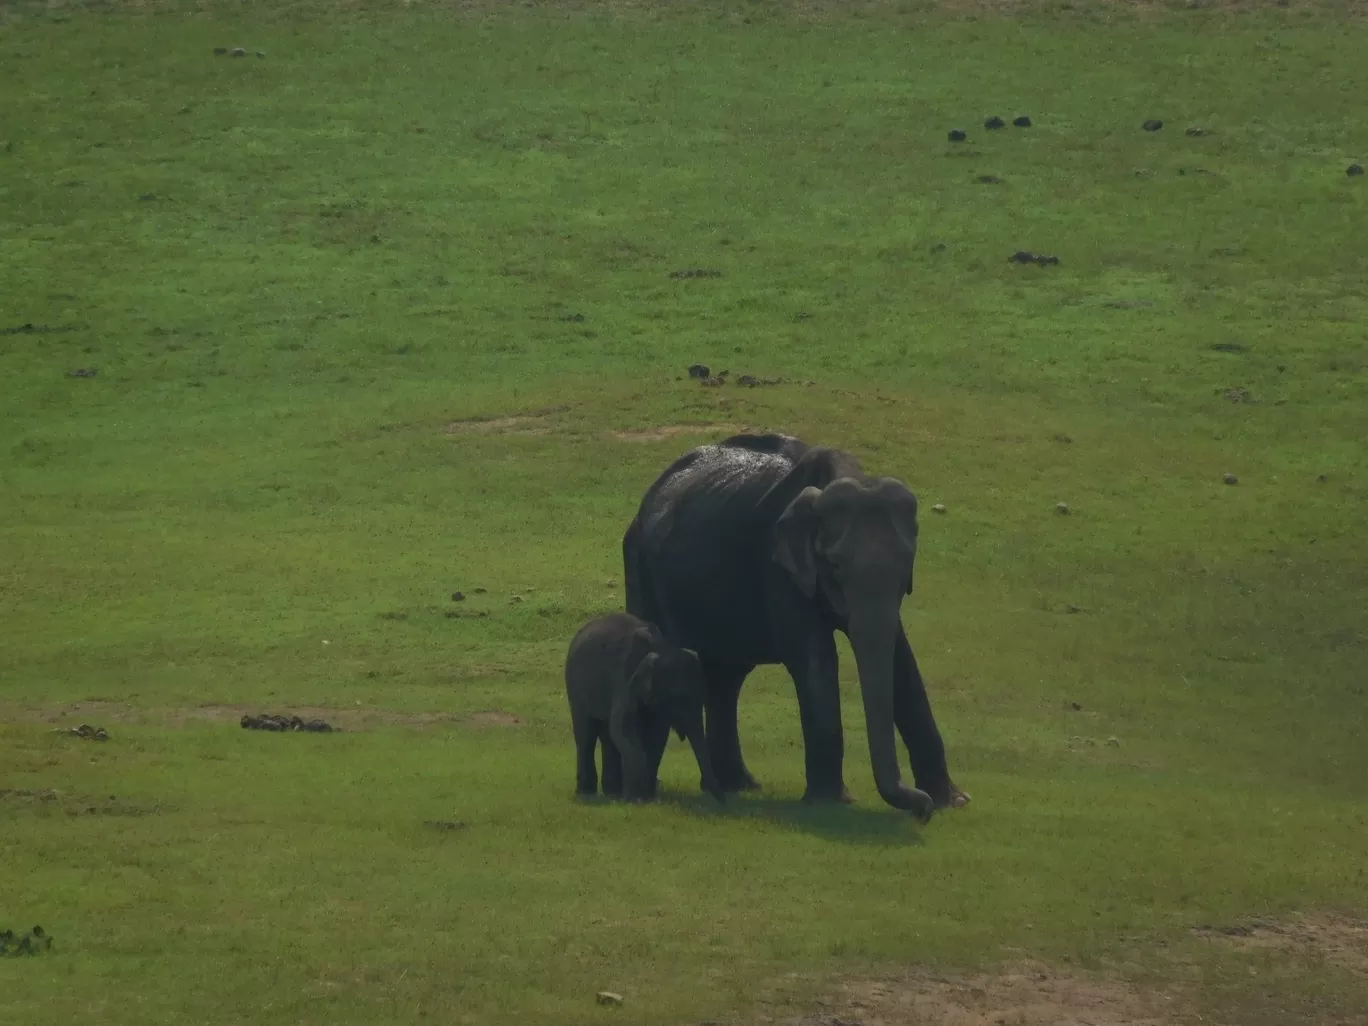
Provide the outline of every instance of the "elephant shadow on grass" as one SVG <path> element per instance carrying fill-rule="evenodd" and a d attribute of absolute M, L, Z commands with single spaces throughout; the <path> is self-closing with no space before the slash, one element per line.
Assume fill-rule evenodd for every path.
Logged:
<path fill-rule="evenodd" d="M 657 800 L 701 819 L 715 820 L 719 818 L 755 820 L 810 834 L 829 840 L 854 844 L 899 847 L 924 844 L 921 826 L 911 817 L 884 809 L 864 808 L 854 805 L 808 804 L 796 799 L 730 795 L 725 805 L 720 806 L 709 795 L 672 792 L 661 789 Z"/>

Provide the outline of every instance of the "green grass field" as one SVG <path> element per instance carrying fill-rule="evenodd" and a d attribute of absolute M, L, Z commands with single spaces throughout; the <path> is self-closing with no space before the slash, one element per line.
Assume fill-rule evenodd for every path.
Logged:
<path fill-rule="evenodd" d="M 280 5 L 0 6 L 0 928 L 46 927 L 53 950 L 0 961 L 0 1020 L 30 1023 L 696 1023 L 807 1009 L 841 977 L 915 966 L 969 972 L 1023 959 L 1190 987 L 1190 1013 L 1227 1026 L 1368 1020 L 1368 985 L 1338 962 L 1269 960 L 1193 938 L 1192 927 L 1330 909 L 1368 915 L 1368 539 L 1368 291 L 1368 178 L 1345 175 L 1368 155 L 1361 86 L 1368 45 L 1349 5 L 1267 7 L 867 4 Z M 975 801 L 923 828 L 879 802 L 870 777 L 853 659 L 841 638 L 849 809 L 804 808 L 798 708 L 782 670 L 758 670 L 741 697 L 742 743 L 766 790 L 716 809 L 678 741 L 661 766 L 666 800 L 646 808 L 578 804 L 560 667 L 570 635 L 589 616 L 621 606 L 620 538 L 646 486 L 680 452 L 747 426 L 852 449 L 871 471 L 902 477 L 923 501 L 918 591 L 903 609 L 960 782 Z M 242 731 L 241 712 L 310 710 L 347 729 L 333 736 Z M 731 384 L 702 389 L 684 373 L 695 360 L 731 372 Z M 1057 267 L 1009 264 L 1020 249 L 1058 255 Z M 108 729 L 105 743 L 54 732 L 84 722 Z M 741 373 L 783 382 L 742 389 Z"/>

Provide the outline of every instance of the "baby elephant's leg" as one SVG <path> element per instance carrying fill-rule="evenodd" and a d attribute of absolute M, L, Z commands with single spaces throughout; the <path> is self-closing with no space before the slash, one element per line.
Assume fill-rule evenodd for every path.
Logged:
<path fill-rule="evenodd" d="M 598 790 L 598 776 L 595 763 L 595 750 L 600 732 L 599 727 L 590 716 L 577 713 L 572 718 L 576 750 L 576 791 L 580 796 L 595 795 Z M 605 784 L 608 769 L 605 764 Z"/>
<path fill-rule="evenodd" d="M 605 795 L 620 799 L 624 794 L 623 763 L 621 752 L 612 740 L 606 727 L 600 731 L 603 757 L 602 787 Z"/>

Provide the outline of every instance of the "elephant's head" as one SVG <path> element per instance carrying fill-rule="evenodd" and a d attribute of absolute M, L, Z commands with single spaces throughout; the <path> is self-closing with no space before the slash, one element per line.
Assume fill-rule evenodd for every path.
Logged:
<path fill-rule="evenodd" d="M 713 772 L 706 742 L 703 713 L 706 686 L 699 659 L 694 651 L 672 645 L 655 629 L 641 628 L 637 642 L 649 648 L 629 679 L 613 710 L 614 719 L 624 726 L 624 732 L 634 750 L 625 754 L 644 757 L 638 732 L 630 726 L 642 712 L 663 721 L 681 738 L 689 742 L 699 766 L 705 789 L 720 801 L 724 801 L 724 793 Z"/>
<path fill-rule="evenodd" d="M 806 597 L 824 599 L 844 625 L 858 664 L 873 771 L 880 795 L 890 804 L 927 817 L 934 803 L 924 792 L 906 787 L 901 781 L 894 739 L 894 654 L 902 634 L 900 607 L 902 598 L 912 590 L 918 536 L 917 499 L 905 485 L 893 478 L 862 480 L 840 476 L 822 488 L 807 486 L 791 501 L 776 523 L 774 557 Z"/>

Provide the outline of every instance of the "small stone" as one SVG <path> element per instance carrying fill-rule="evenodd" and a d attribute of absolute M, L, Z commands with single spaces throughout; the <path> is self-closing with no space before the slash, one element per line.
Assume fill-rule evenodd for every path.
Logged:
<path fill-rule="evenodd" d="M 230 52 L 231 57 L 246 57 L 246 52 L 245 48 L 239 47 L 235 47 Z"/>
<path fill-rule="evenodd" d="M 258 58 L 265 58 L 267 54 L 263 51 L 256 51 L 255 56 Z"/>
<path fill-rule="evenodd" d="M 1110 747 L 1119 747 L 1120 743 L 1119 739 L 1114 736 L 1108 738 L 1106 743 Z"/>
<path fill-rule="evenodd" d="M 1072 709 L 1075 711 L 1081 711 L 1082 707 L 1080 703 L 1076 702 L 1071 702 L 1070 704 Z"/>
<path fill-rule="evenodd" d="M 946 504 L 938 503 L 932 506 L 932 511 L 938 514 L 943 514 L 947 512 Z"/>
<path fill-rule="evenodd" d="M 692 364 L 688 369 L 688 373 L 690 378 L 702 380 L 712 376 L 708 366 L 700 363 Z"/>
<path fill-rule="evenodd" d="M 145 202 L 155 201 L 158 198 L 156 193 L 149 192 L 140 195 L 138 200 Z"/>
<path fill-rule="evenodd" d="M 1071 512 L 1071 508 L 1065 503 L 1061 502 L 1056 505 L 1055 510 L 1058 515 L 1069 515 Z"/>
<path fill-rule="evenodd" d="M 743 374 L 737 378 L 737 384 L 744 387 L 758 387 L 760 383 L 758 379 L 752 375 L 748 374 Z"/>
<path fill-rule="evenodd" d="M 967 134 L 965 131 L 958 129 L 954 129 L 949 131 L 947 138 L 951 142 L 963 142 L 967 140 Z"/>
<path fill-rule="evenodd" d="M 473 589 L 473 594 L 483 594 L 487 593 L 487 589 L 483 587 L 477 587 Z"/>
<path fill-rule="evenodd" d="M 596 993 L 596 1000 L 598 1004 L 603 1005 L 616 1007 L 622 1005 L 624 998 L 619 994 L 608 991 L 601 991 Z"/>
<path fill-rule="evenodd" d="M 1232 473 L 1225 473 L 1223 477 L 1223 482 L 1227 485 L 1235 486 L 1238 482 L 1238 479 L 1236 475 Z"/>
<path fill-rule="evenodd" d="M 1015 127 L 1022 128 L 1027 128 L 1032 126 L 1032 122 L 1029 116 L 1022 115 L 1014 119 L 1013 124 Z"/>
<path fill-rule="evenodd" d="M 464 601 L 466 596 L 461 591 L 456 591 L 451 594 L 451 600 L 454 602 L 459 602 Z"/>
<path fill-rule="evenodd" d="M 1328 481 L 1328 475 L 1324 473 L 1318 474 L 1316 479 L 1318 483 L 1324 483 Z"/>
<path fill-rule="evenodd" d="M 86 368 L 78 368 L 68 372 L 68 377 L 79 378 L 91 378 L 97 376 L 97 370 Z"/>
<path fill-rule="evenodd" d="M 509 600 L 510 604 L 522 603 L 524 600 L 521 595 L 513 595 Z"/>
<path fill-rule="evenodd" d="M 990 130 L 996 130 L 1005 127 L 1005 123 L 1001 117 L 996 116 L 992 116 L 984 120 L 984 128 Z"/>
<path fill-rule="evenodd" d="M 1142 126 L 1144 131 L 1151 132 L 1156 132 L 1162 129 L 1163 125 L 1163 121 L 1156 119 L 1145 120 Z"/>
<path fill-rule="evenodd" d="M 1349 166 L 1346 171 L 1346 174 L 1351 177 L 1360 176 L 1364 175 L 1364 167 L 1361 165 L 1356 163 Z"/>
<path fill-rule="evenodd" d="M 977 178 L 977 182 L 981 184 L 1002 184 L 1004 180 L 996 175 L 982 175 Z"/>

